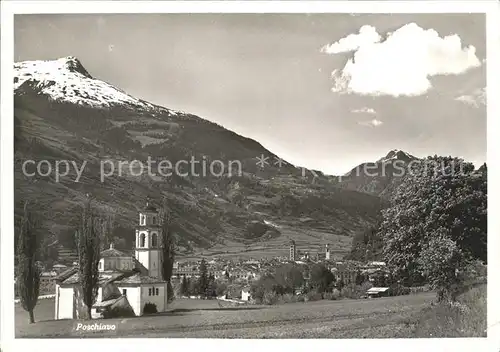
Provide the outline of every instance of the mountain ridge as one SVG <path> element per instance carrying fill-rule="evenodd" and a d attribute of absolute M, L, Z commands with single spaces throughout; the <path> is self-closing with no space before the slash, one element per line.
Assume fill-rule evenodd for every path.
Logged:
<path fill-rule="evenodd" d="M 393 190 L 397 187 L 407 165 L 414 160 L 418 160 L 418 158 L 400 149 L 392 149 L 383 157 L 373 162 L 365 162 L 360 164 L 347 173 L 342 176 L 339 185 L 347 189 L 356 190 L 362 192 L 376 195 L 385 198 L 389 198 Z"/>
<path fill-rule="evenodd" d="M 250 249 L 267 253 L 286 252 L 286 243 L 291 239 L 310 247 L 330 242 L 340 253 L 348 251 L 352 237 L 376 221 L 382 204 L 379 197 L 337 187 L 323 174 L 313 176 L 309 170 L 304 177 L 301 169 L 287 163 L 280 167 L 273 163 L 274 154 L 253 139 L 241 136 L 217 124 L 188 113 L 178 112 L 137 99 L 102 81 L 93 79 L 83 66 L 70 57 L 40 64 L 15 63 L 14 117 L 15 121 L 15 188 L 16 214 L 18 219 L 24 200 L 36 201 L 48 243 L 58 242 L 66 248 L 71 248 L 74 229 L 83 200 L 91 193 L 98 210 L 115 218 L 115 229 L 111 235 L 117 243 L 117 247 L 130 248 L 133 244 L 136 213 L 148 196 L 158 204 L 165 200 L 176 221 L 176 231 L 179 239 L 179 255 L 191 255 L 202 251 L 241 253 Z M 134 176 L 129 173 L 113 175 L 101 183 L 98 164 L 104 160 L 116 163 L 121 161 L 144 160 L 149 157 L 177 162 L 190 159 L 227 162 L 233 160 L 241 161 L 242 173 L 231 177 L 227 169 L 219 176 L 209 175 L 205 177 L 173 175 L 169 177 Z M 86 160 L 87 166 L 78 184 L 72 181 L 74 170 L 57 182 L 53 175 L 28 177 L 22 171 L 23 160 L 46 160 L 53 164 L 58 160 L 72 160 L 80 165 Z M 261 168 L 255 161 L 260 154 L 270 158 L 267 166 Z M 269 224 L 278 224 L 279 230 Z"/>

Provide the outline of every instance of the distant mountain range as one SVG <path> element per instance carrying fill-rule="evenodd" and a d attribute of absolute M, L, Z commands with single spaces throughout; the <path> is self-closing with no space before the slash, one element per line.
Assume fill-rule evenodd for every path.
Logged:
<path fill-rule="evenodd" d="M 113 236 L 119 247 L 131 248 L 135 235 L 134 228 L 137 222 L 137 213 L 149 196 L 158 206 L 164 198 L 175 219 L 181 255 L 222 251 L 227 248 L 250 250 L 257 247 L 267 250 L 277 250 L 292 238 L 302 240 L 304 246 L 329 242 L 332 249 L 341 241 L 343 251 L 352 237 L 375 223 L 384 200 L 397 178 L 394 174 L 398 163 L 411 161 L 414 157 L 402 151 L 394 150 L 378 161 L 361 165 L 340 179 L 297 167 L 285 162 L 281 165 L 274 162 L 278 157 L 254 140 L 241 136 L 214 123 L 191 114 L 173 110 L 138 99 L 103 81 L 94 78 L 75 57 L 68 57 L 50 61 L 27 61 L 14 64 L 15 174 L 16 217 L 20 217 L 23 200 L 35 200 L 43 223 L 46 243 L 58 243 L 67 249 L 73 246 L 72 239 L 81 204 L 89 193 L 95 199 L 94 203 L 103 214 L 111 214 L 115 221 Z M 145 163 L 149 156 L 153 160 L 167 159 L 172 163 L 193 158 L 207 163 L 219 160 L 225 163 L 236 160 L 241 162 L 243 174 L 235 177 L 228 169 L 220 176 L 173 175 L 169 177 L 133 176 L 130 171 L 101 180 L 101 161 L 108 160 L 116 165 L 120 162 L 139 160 Z M 23 174 L 22 167 L 25 160 L 47 160 L 53 166 L 57 160 L 73 161 L 78 165 L 88 162 L 78 183 L 74 181 L 78 174 L 72 169 L 57 182 L 55 175 L 28 177 Z M 369 170 L 378 176 L 370 176 L 356 170 L 371 165 Z M 269 157 L 264 165 L 258 165 L 256 157 Z M 198 165 L 195 170 L 200 174 L 202 166 Z"/>
<path fill-rule="evenodd" d="M 386 156 L 381 158 L 375 162 L 369 162 L 358 165 L 345 175 L 341 176 L 340 185 L 346 189 L 355 190 L 384 197 L 389 197 L 391 193 L 398 184 L 401 176 L 403 176 L 405 167 L 408 163 L 417 158 L 410 154 L 398 149 L 390 150 Z"/>

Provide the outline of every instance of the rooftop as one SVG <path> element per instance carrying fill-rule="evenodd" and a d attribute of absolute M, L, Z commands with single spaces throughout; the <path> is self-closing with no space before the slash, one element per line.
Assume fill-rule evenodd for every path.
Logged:
<path fill-rule="evenodd" d="M 97 302 L 92 306 L 94 307 L 107 307 L 112 305 L 121 299 L 125 298 L 123 297 L 125 296 L 121 296 L 116 298 L 105 300 L 106 301 Z"/>
<path fill-rule="evenodd" d="M 138 273 L 133 275 L 125 277 L 115 281 L 116 284 L 138 284 L 142 283 L 143 284 L 149 284 L 162 283 L 166 282 L 159 278 L 149 276 L 141 274 L 142 273 Z"/>
<path fill-rule="evenodd" d="M 133 275 L 136 271 L 127 271 L 129 272 L 121 271 L 106 271 L 102 272 L 99 272 L 99 278 L 98 283 L 100 287 L 110 282 L 112 282 L 122 277 L 129 275 Z M 72 274 L 65 279 L 63 277 L 61 284 L 68 285 L 75 284 L 79 283 L 79 274 L 77 270 Z"/>
<path fill-rule="evenodd" d="M 129 257 L 131 256 L 124 253 L 114 248 L 113 244 L 111 244 L 109 249 L 107 249 L 101 252 L 101 257 L 105 258 L 106 257 Z"/>
<path fill-rule="evenodd" d="M 143 211 L 150 212 L 157 212 L 157 208 L 149 201 L 149 199 L 146 201 L 146 205 L 144 209 L 143 207 Z"/>
<path fill-rule="evenodd" d="M 367 293 L 374 293 L 385 292 L 389 290 L 389 288 L 387 287 L 374 287 L 370 288 L 370 289 L 365 292 Z"/>

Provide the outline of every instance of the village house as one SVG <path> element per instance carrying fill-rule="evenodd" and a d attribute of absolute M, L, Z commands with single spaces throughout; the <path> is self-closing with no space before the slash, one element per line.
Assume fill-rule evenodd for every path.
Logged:
<path fill-rule="evenodd" d="M 335 277 L 335 281 L 341 281 L 345 284 L 351 284 L 356 282 L 356 278 L 358 273 L 358 268 L 352 265 L 346 263 L 338 262 L 331 268 L 331 271 Z"/>
<path fill-rule="evenodd" d="M 389 296 L 390 290 L 388 287 L 373 287 L 366 291 L 366 295 L 370 298 L 385 297 Z"/>
<path fill-rule="evenodd" d="M 58 275 L 58 273 L 54 271 L 45 271 L 40 274 L 40 285 L 39 290 L 41 295 L 48 294 L 53 294 L 55 290 L 56 284 L 56 278 Z"/>
<path fill-rule="evenodd" d="M 136 245 L 134 257 L 126 254 L 114 248 L 113 244 L 101 253 L 101 258 L 98 265 L 99 275 L 99 287 L 96 302 L 92 309 L 92 318 L 102 317 L 103 312 L 119 307 L 126 310 L 132 310 L 134 315 L 141 316 L 146 302 L 155 304 L 159 313 L 167 308 L 167 283 L 161 279 L 161 270 L 163 261 L 161 251 L 160 235 L 161 231 L 159 225 L 157 209 L 147 203 L 145 210 L 139 211 L 139 225 L 136 230 Z M 82 300 L 78 269 L 76 266 L 60 274 L 56 279 L 55 319 L 75 319 L 82 318 L 86 311 Z"/>
<path fill-rule="evenodd" d="M 250 301 L 251 299 L 251 294 L 250 287 L 244 287 L 241 292 L 241 300 L 246 301 Z"/>

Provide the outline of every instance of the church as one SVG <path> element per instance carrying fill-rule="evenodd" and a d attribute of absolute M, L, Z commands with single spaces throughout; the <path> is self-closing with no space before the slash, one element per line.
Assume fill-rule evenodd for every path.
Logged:
<path fill-rule="evenodd" d="M 130 315 L 143 316 L 145 303 L 155 303 L 158 312 L 166 311 L 167 305 L 167 282 L 161 278 L 162 269 L 161 232 L 158 210 L 148 202 L 143 210 L 139 211 L 138 225 L 136 229 L 135 250 L 134 256 L 128 255 L 114 248 L 112 243 L 108 249 L 101 252 L 101 258 L 98 265 L 99 275 L 99 287 L 96 302 L 92 308 L 92 318 L 99 318 L 104 316 L 106 312 L 115 309 L 122 311 L 128 311 Z M 81 297 L 78 268 L 74 267 L 63 272 L 56 278 L 55 307 L 55 319 L 80 319 L 85 317 L 86 308 Z"/>

